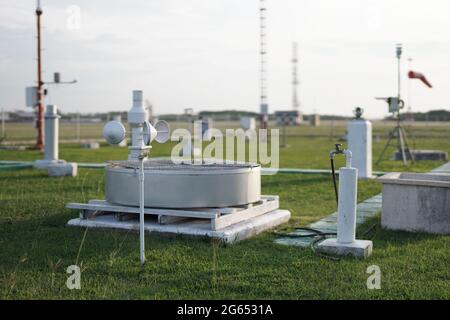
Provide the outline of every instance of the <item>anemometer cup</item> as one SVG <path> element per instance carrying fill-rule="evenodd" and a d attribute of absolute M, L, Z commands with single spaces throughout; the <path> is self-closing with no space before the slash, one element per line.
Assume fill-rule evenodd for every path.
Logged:
<path fill-rule="evenodd" d="M 125 138 L 126 134 L 126 130 L 122 123 L 117 121 L 109 121 L 105 126 L 103 130 L 103 136 L 109 145 L 116 145 L 121 143 Z"/>

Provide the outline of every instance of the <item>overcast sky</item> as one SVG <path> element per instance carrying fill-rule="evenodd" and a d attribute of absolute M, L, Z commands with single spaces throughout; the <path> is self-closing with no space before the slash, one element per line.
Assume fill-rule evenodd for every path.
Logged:
<path fill-rule="evenodd" d="M 51 80 L 53 71 L 61 72 L 63 80 L 78 79 L 77 85 L 51 87 L 46 102 L 59 105 L 63 112 L 100 112 L 129 109 L 131 102 L 131 90 L 141 89 L 154 106 L 157 114 L 179 112 L 191 106 L 195 111 L 233 109 L 259 111 L 259 0 L 42 0 L 44 27 L 43 33 L 45 79 Z M 450 0 L 267 0 L 268 16 L 268 98 L 271 111 L 291 108 L 291 49 L 293 40 L 299 43 L 299 69 L 301 110 L 306 113 L 350 115 L 355 106 L 362 106 L 370 118 L 382 117 L 387 114 L 387 107 L 373 97 L 393 95 L 396 89 L 395 43 L 404 43 L 403 76 L 403 96 L 408 98 L 408 82 L 406 78 L 409 57 L 413 58 L 412 69 L 424 72 L 435 88 L 429 89 L 417 81 L 411 83 L 411 102 L 414 112 L 439 108 L 450 109 L 450 18 Z M 35 0 L 0 0 L 0 105 L 8 110 L 25 108 L 24 88 L 36 83 Z M 73 4 L 80 8 L 80 19 L 78 24 Z"/>

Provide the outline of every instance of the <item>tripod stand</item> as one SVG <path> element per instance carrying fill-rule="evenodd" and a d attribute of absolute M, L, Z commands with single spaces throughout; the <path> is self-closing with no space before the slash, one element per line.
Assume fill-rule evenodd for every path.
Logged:
<path fill-rule="evenodd" d="M 396 146 L 399 152 L 404 165 L 408 165 L 409 160 L 414 164 L 414 159 L 413 155 L 410 150 L 405 129 L 401 126 L 400 115 L 399 110 L 397 113 L 397 124 L 394 129 L 390 131 L 388 136 L 388 140 L 383 150 L 378 159 L 377 164 L 381 162 L 385 153 L 389 146 Z M 392 143 L 396 139 L 398 143 Z"/>
<path fill-rule="evenodd" d="M 398 93 L 397 97 L 393 97 L 381 99 L 386 101 L 389 105 L 389 111 L 393 113 L 396 117 L 397 123 L 395 128 L 389 132 L 388 140 L 383 150 L 378 159 L 377 164 L 381 162 L 385 153 L 389 146 L 396 146 L 399 152 L 404 165 L 408 165 L 408 161 L 414 162 L 414 158 L 409 148 L 406 133 L 404 129 L 401 125 L 400 111 L 404 106 L 404 102 L 401 98 L 401 67 L 402 45 L 397 43 L 396 48 L 396 55 L 398 63 Z M 392 141 L 396 139 L 398 141 L 395 145 Z"/>

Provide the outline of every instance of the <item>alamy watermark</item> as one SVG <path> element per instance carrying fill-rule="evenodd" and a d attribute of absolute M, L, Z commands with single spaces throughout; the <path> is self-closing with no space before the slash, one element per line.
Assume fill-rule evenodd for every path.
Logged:
<path fill-rule="evenodd" d="M 377 290 L 381 289 L 381 270 L 379 266 L 375 265 L 372 265 L 367 268 L 366 273 L 371 275 L 367 278 L 366 286 L 367 284 L 367 289 L 372 290 L 379 289 Z"/>
<path fill-rule="evenodd" d="M 79 30 L 81 27 L 81 9 L 79 6 L 75 5 L 71 5 L 66 8 L 67 19 L 66 20 L 66 25 L 67 29 L 72 30 Z"/>
<path fill-rule="evenodd" d="M 251 129 L 245 131 L 242 129 L 226 129 L 224 134 L 221 130 L 213 128 L 206 130 L 202 135 L 201 124 L 199 120 L 198 125 L 194 125 L 193 133 L 186 129 L 178 129 L 174 130 L 171 136 L 171 141 L 178 142 L 173 148 L 171 152 L 171 159 L 174 164 L 178 164 L 190 162 L 194 165 L 212 164 L 254 163 L 258 163 L 269 169 L 264 172 L 264 174 L 277 174 L 279 167 L 279 129 L 273 129 L 270 130 L 264 129 L 257 130 Z"/>
<path fill-rule="evenodd" d="M 67 279 L 66 284 L 67 288 L 71 290 L 75 289 L 80 290 L 81 288 L 81 272 L 80 268 L 76 265 L 70 265 L 65 272 L 69 274 L 69 276 Z"/>

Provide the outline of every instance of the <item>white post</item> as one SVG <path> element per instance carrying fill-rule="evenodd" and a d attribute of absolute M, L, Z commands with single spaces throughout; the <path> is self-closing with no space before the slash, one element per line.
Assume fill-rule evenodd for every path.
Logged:
<path fill-rule="evenodd" d="M 2 116 L 1 127 L 1 134 L 2 132 L 1 136 L 3 137 L 5 134 L 5 117 L 4 108 L 2 108 L 2 113 L 1 111 Z"/>
<path fill-rule="evenodd" d="M 142 265 L 145 264 L 145 235 L 144 224 L 145 222 L 144 209 L 144 158 L 142 155 L 139 159 L 140 168 L 139 177 L 139 188 L 140 192 L 139 195 L 140 217 L 140 260 Z"/>
<path fill-rule="evenodd" d="M 357 185 L 358 170 L 351 167 L 352 152 L 347 149 L 342 152 L 346 155 L 347 163 L 345 167 L 339 169 L 339 191 L 337 233 L 337 237 L 323 240 L 318 246 L 319 252 L 323 252 L 329 254 L 346 256 L 351 255 L 361 258 L 366 258 L 372 255 L 372 241 L 366 240 L 356 240 L 355 236 L 356 232 Z"/>
<path fill-rule="evenodd" d="M 77 142 L 80 142 L 81 138 L 81 129 L 80 118 L 80 114 L 78 111 L 77 115 L 76 126 L 77 138 Z"/>
<path fill-rule="evenodd" d="M 139 202 L 140 224 L 140 258 L 141 264 L 145 264 L 145 251 L 144 206 L 144 163 L 147 154 L 150 147 L 145 145 L 144 140 L 144 125 L 148 118 L 148 114 L 143 105 L 143 92 L 139 90 L 133 90 L 133 104 L 128 113 L 128 121 L 131 127 L 131 143 L 129 157 L 128 155 L 129 160 L 139 160 Z"/>
<path fill-rule="evenodd" d="M 357 168 L 344 167 L 339 169 L 339 191 L 338 212 L 337 243 L 353 243 L 355 240 L 356 220 L 357 190 Z"/>
<path fill-rule="evenodd" d="M 58 142 L 59 136 L 59 117 L 57 114 L 57 105 L 48 105 L 46 109 L 45 117 L 45 141 L 44 156 L 44 160 L 51 161 L 58 160 L 59 154 L 59 140 Z"/>

